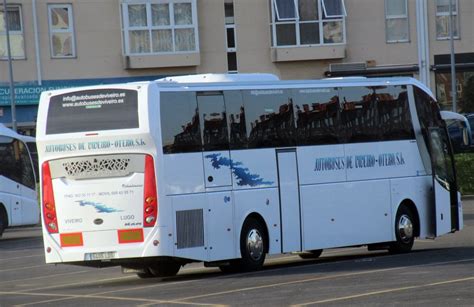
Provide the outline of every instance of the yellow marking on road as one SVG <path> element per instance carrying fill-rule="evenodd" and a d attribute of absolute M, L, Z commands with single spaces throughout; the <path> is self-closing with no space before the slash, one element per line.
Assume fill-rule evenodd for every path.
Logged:
<path fill-rule="evenodd" d="M 419 285 L 410 286 L 397 288 L 387 289 L 376 291 L 358 294 L 349 296 L 339 297 L 328 299 L 310 302 L 300 304 L 292 305 L 292 307 L 306 306 L 311 305 L 326 303 L 334 302 L 352 299 L 370 296 L 389 293 L 397 292 L 415 289 L 442 285 L 461 282 L 474 280 L 474 277 L 469 277 L 467 278 L 457 279 L 451 280 L 447 280 L 439 282 Z"/>

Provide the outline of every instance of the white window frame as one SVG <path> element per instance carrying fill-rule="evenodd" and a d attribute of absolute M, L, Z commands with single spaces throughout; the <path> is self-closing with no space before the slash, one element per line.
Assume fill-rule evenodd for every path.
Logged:
<path fill-rule="evenodd" d="M 122 19 L 124 43 L 124 54 L 133 56 L 138 55 L 154 55 L 177 54 L 186 54 L 199 52 L 199 38 L 198 31 L 197 8 L 196 0 L 122 0 Z M 129 32 L 134 30 L 148 30 L 149 42 L 150 43 L 149 52 L 133 53 L 130 50 L 130 41 Z M 152 33 L 153 30 L 171 30 L 172 34 L 172 51 L 157 52 L 153 52 Z M 176 50 L 175 37 L 175 29 L 194 29 L 195 49 L 193 50 L 179 51 Z M 146 5 L 147 22 L 147 26 L 135 27 L 130 27 L 129 24 L 128 5 L 133 5 L 135 4 L 142 4 Z M 169 4 L 170 23 L 169 25 L 159 26 L 152 26 L 152 18 L 151 5 L 153 4 Z M 192 25 L 175 25 L 174 16 L 174 4 L 178 3 L 190 3 L 191 5 Z"/>
<path fill-rule="evenodd" d="M 73 9 L 72 4 L 48 4 L 48 13 L 49 35 L 51 58 L 76 58 L 76 51 L 75 32 L 74 28 Z M 71 33 L 71 41 L 72 55 L 54 55 L 53 35 L 57 33 Z M 68 12 L 68 19 L 69 23 L 68 25 L 68 29 L 53 29 L 52 20 L 52 10 L 56 8 L 67 8 Z"/>
<path fill-rule="evenodd" d="M 13 4 L 14 5 L 8 5 L 7 3 L 7 10 L 16 9 L 18 9 L 20 17 L 20 31 L 14 31 L 9 29 L 10 39 L 12 35 L 21 35 L 23 38 L 22 49 L 23 47 L 23 56 L 15 56 L 12 54 L 11 58 L 14 59 L 26 59 L 25 40 L 23 29 L 23 18 L 22 9 L 21 5 L 17 5 Z M 0 36 L 5 36 L 5 42 L 6 40 L 6 31 L 0 31 Z M 7 53 L 4 57 L 0 57 L 0 60 L 6 60 L 8 59 L 8 55 Z M 3 6 L 2 5 L 2 10 L 4 10 Z M 2 17 L 4 16 L 0 17 L 0 18 L 4 18 Z M 7 46 L 5 46 L 6 50 Z"/>
<path fill-rule="evenodd" d="M 276 10 L 273 4 L 275 0 L 270 0 L 272 1 L 271 10 L 271 18 L 272 40 L 272 47 L 275 48 L 303 47 L 328 46 L 341 45 L 346 45 L 346 15 L 345 6 L 343 6 L 344 10 L 344 14 L 342 17 L 332 18 L 327 17 L 325 18 L 323 10 L 323 0 L 317 0 L 318 10 L 318 20 L 310 21 L 291 20 L 289 21 L 275 21 L 276 14 Z M 301 44 L 301 40 L 300 29 L 299 25 L 306 23 L 317 23 L 319 31 L 319 37 L 320 39 L 319 44 Z M 293 24 L 295 27 L 296 43 L 293 45 L 277 45 L 277 31 L 276 29 L 277 25 L 281 25 L 284 24 Z M 324 25 L 330 22 L 342 22 L 342 30 L 343 38 L 342 42 L 332 43 L 324 43 Z M 298 2 L 296 2 L 300 0 L 295 0 L 295 4 L 298 10 Z M 344 5 L 344 0 L 341 0 L 343 5 Z"/>
<path fill-rule="evenodd" d="M 293 2 L 293 4 L 295 12 L 295 16 L 286 18 L 280 17 L 280 14 L 277 3 L 277 0 L 272 0 L 277 19 L 280 21 L 290 21 L 299 20 L 299 12 L 297 2 L 299 0 L 286 0 L 289 2 Z"/>
<path fill-rule="evenodd" d="M 438 36 L 437 27 L 437 23 L 438 17 L 441 17 L 448 16 L 449 19 L 450 12 L 438 12 L 438 0 L 435 0 L 435 8 L 436 14 L 435 19 L 436 39 L 439 40 L 445 40 L 450 39 L 449 34 L 446 36 Z M 457 0 L 453 0 L 453 4 L 455 4 L 455 10 L 453 10 L 453 17 L 456 17 L 455 26 L 457 30 L 457 36 L 456 34 L 455 36 L 453 32 L 453 37 L 455 39 L 460 39 L 460 23 L 458 11 L 459 11 L 459 1 Z M 452 25 L 453 24 L 448 25 L 451 27 Z"/>
<path fill-rule="evenodd" d="M 347 12 L 346 12 L 344 0 L 321 0 L 321 4 L 324 12 L 324 16 L 328 19 L 335 18 L 343 18 L 347 16 Z M 338 1 L 341 3 L 342 13 L 343 14 L 331 15 L 327 13 L 326 5 L 326 1 L 332 1 L 330 2 Z"/>
<path fill-rule="evenodd" d="M 399 15 L 390 15 L 388 11 L 387 10 L 388 6 L 387 5 L 387 0 L 385 0 L 385 18 L 386 22 L 385 26 L 386 34 L 386 42 L 388 43 L 392 43 L 409 42 L 410 40 L 410 27 L 408 15 L 408 2 L 407 0 L 403 0 L 403 1 L 405 5 L 405 14 Z M 387 21 L 393 19 L 406 19 L 407 27 L 407 39 L 403 40 L 397 40 L 389 39 L 388 34 Z"/>

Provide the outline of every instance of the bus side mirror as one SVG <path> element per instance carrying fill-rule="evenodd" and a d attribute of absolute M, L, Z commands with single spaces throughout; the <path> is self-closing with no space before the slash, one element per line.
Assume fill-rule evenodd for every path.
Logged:
<path fill-rule="evenodd" d="M 461 122 L 461 128 L 462 138 L 462 142 L 464 146 L 469 146 L 471 142 L 471 137 L 469 132 L 469 128 L 466 124 L 465 122 Z"/>

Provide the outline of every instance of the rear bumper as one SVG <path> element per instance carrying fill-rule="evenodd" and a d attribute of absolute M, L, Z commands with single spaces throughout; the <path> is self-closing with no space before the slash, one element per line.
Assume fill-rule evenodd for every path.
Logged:
<path fill-rule="evenodd" d="M 94 266 L 102 266 L 119 265 L 132 259 L 140 259 L 146 257 L 173 257 L 173 238 L 169 236 L 167 227 L 155 227 L 151 229 L 144 229 L 144 237 L 142 242 L 120 243 L 118 237 L 117 230 L 113 230 L 90 232 L 86 232 L 82 233 L 83 245 L 79 246 L 61 247 L 61 243 L 60 234 L 50 234 L 43 230 L 44 247 L 46 263 L 67 263 Z M 109 256 L 96 260 L 91 260 L 91 254 L 97 255 L 102 253 Z"/>

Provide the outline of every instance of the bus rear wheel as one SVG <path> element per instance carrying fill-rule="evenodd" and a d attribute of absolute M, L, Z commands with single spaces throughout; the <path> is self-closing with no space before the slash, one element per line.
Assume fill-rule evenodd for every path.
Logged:
<path fill-rule="evenodd" d="M 2 237 L 4 231 L 7 226 L 7 216 L 5 210 L 0 202 L 0 237 Z"/>
<path fill-rule="evenodd" d="M 319 258 L 323 251 L 323 249 L 317 249 L 319 250 L 314 250 L 306 251 L 302 253 L 298 254 L 300 258 L 305 259 L 314 259 Z"/>
<path fill-rule="evenodd" d="M 241 258 L 239 262 L 241 271 L 252 271 L 261 269 L 263 265 L 266 255 L 265 247 L 267 244 L 266 240 L 267 240 L 266 230 L 262 223 L 253 218 L 248 218 L 245 222 L 242 228 L 240 240 L 240 244 Z"/>
<path fill-rule="evenodd" d="M 176 275 L 179 271 L 181 267 L 181 264 L 177 262 L 173 261 L 162 261 L 153 264 L 148 267 L 148 270 L 156 277 L 171 277 Z"/>
<path fill-rule="evenodd" d="M 415 233 L 415 219 L 414 215 L 410 209 L 406 206 L 402 205 L 397 212 L 395 223 L 395 229 L 396 241 L 391 243 L 389 247 L 389 252 L 394 254 L 399 253 L 405 253 L 410 252 L 414 243 Z"/>
<path fill-rule="evenodd" d="M 146 268 L 143 268 L 143 272 L 136 273 L 139 278 L 143 279 L 152 278 L 156 276 L 152 273 L 148 267 L 144 267 Z"/>

